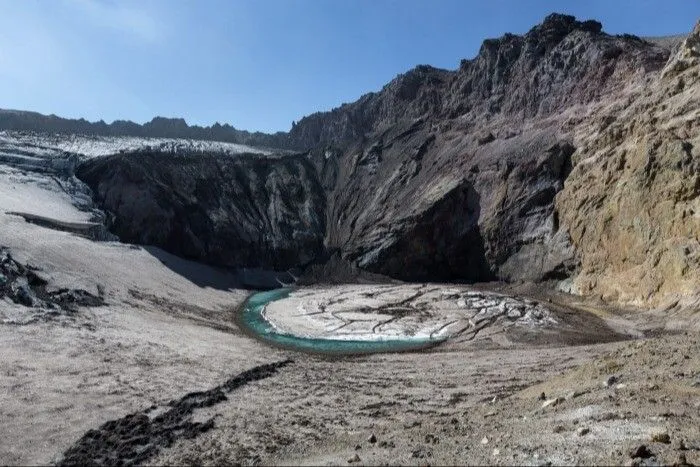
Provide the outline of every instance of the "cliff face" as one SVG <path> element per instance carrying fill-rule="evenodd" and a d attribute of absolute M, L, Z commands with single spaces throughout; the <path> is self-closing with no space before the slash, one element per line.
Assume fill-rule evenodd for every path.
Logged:
<path fill-rule="evenodd" d="M 458 71 L 448 71 L 422 65 L 396 78 L 377 93 L 367 94 L 354 103 L 344 105 L 330 112 L 314 114 L 299 121 L 289 134 L 290 139 L 297 148 L 311 148 L 320 144 L 349 145 L 402 121 L 424 118 L 447 124 L 458 124 L 462 130 L 477 130 L 499 117 L 507 117 L 515 126 L 526 118 L 549 116 L 562 109 L 591 102 L 624 88 L 629 80 L 661 68 L 668 57 L 668 50 L 633 36 L 611 36 L 603 33 L 601 24 L 594 21 L 579 22 L 572 16 L 553 14 L 522 36 L 507 34 L 501 38 L 485 40 L 477 56 L 471 60 L 463 60 Z"/>
<path fill-rule="evenodd" d="M 583 294 L 596 293 L 607 299 L 639 304 L 671 306 L 690 302 L 700 294 L 700 23 L 660 72 L 627 105 L 610 107 L 598 117 L 598 126 L 580 135 L 580 148 L 573 154 L 576 165 L 557 199 L 557 205 L 581 261 L 581 272 L 574 281 L 574 290 Z"/>
<path fill-rule="evenodd" d="M 580 262 L 554 201 L 573 167 L 572 155 L 576 149 L 576 128 L 587 126 L 604 103 L 622 100 L 663 68 L 669 56 L 669 50 L 632 36 L 611 36 L 602 32 L 599 22 L 580 22 L 569 16 L 551 15 L 523 36 L 510 35 L 485 41 L 476 59 L 463 61 L 457 72 L 422 66 L 400 76 L 376 93 L 326 114 L 317 114 L 299 122 L 289 136 L 318 148 L 310 154 L 322 177 L 328 200 L 326 244 L 364 269 L 410 280 L 483 280 L 487 279 L 522 280 L 562 279 L 575 273 Z"/>
<path fill-rule="evenodd" d="M 121 240 L 139 244 L 155 245 L 182 256 L 220 265 L 236 267 L 261 267 L 280 270 L 305 264 L 321 254 L 323 247 L 325 198 L 319 187 L 313 167 L 302 157 L 290 156 L 280 159 L 241 155 L 236 157 L 194 154 L 146 153 L 119 155 L 88 161 L 79 168 L 77 175 L 90 186 L 101 205 L 114 216 L 112 230 Z"/>
<path fill-rule="evenodd" d="M 553 201 L 570 169 L 570 156 L 574 148 L 547 129 L 480 144 L 471 137 L 433 133 L 420 122 L 406 128 L 396 126 L 365 148 L 338 156 L 330 153 L 322 171 L 329 193 L 327 245 L 340 249 L 344 257 L 371 271 L 411 280 L 438 280 L 539 279 L 573 269 L 572 255 L 565 235 L 558 235 Z"/>
<path fill-rule="evenodd" d="M 698 30 L 680 45 L 605 34 L 599 23 L 553 14 L 523 36 L 510 35 L 484 41 L 478 55 L 451 72 L 422 65 L 396 78 L 382 89 L 332 111 L 312 115 L 299 121 L 286 137 L 290 146 L 308 150 L 306 155 L 287 158 L 226 160 L 214 157 L 182 160 L 159 156 L 126 156 L 91 162 L 80 171 L 116 218 L 117 233 L 127 240 L 158 244 L 178 253 L 221 264 L 284 267 L 325 259 L 331 251 L 360 269 L 408 280 L 558 280 L 573 292 L 601 294 L 611 300 L 650 304 L 699 295 L 700 250 L 698 246 L 700 206 Z"/>

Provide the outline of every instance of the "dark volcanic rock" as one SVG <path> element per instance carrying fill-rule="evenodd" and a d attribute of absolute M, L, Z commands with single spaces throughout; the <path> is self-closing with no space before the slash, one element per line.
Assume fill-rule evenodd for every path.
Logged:
<path fill-rule="evenodd" d="M 570 157 L 574 147 L 551 132 L 539 132 L 492 142 L 487 149 L 471 139 L 456 144 L 434 134 L 419 121 L 405 129 L 398 126 L 381 136 L 364 153 L 355 153 L 345 165 L 328 159 L 327 164 L 338 164 L 338 181 L 328 196 L 329 209 L 327 245 L 341 249 L 344 256 L 371 271 L 406 280 L 458 280 L 481 281 L 495 278 L 537 280 L 571 271 L 576 266 L 566 234 L 559 232 L 554 200 L 570 170 Z"/>
<path fill-rule="evenodd" d="M 261 267 L 281 270 L 308 263 L 323 251 L 325 200 L 313 166 L 302 156 L 271 158 L 243 155 L 234 157 L 206 154 L 193 155 L 144 151 L 89 161 L 78 168 L 77 175 L 91 187 L 99 201 L 114 217 L 113 230 L 122 240 L 134 243 L 159 246 L 175 254 L 215 264 L 237 267 Z"/>
<path fill-rule="evenodd" d="M 58 290 L 47 290 L 48 281 L 38 275 L 33 268 L 14 259 L 6 247 L 0 246 L 0 299 L 7 297 L 13 302 L 29 308 L 40 308 L 49 310 L 62 309 L 69 311 L 74 311 L 80 306 L 94 307 L 104 305 L 103 296 L 96 296 L 84 290 L 63 288 Z M 48 315 L 36 315 L 27 322 L 47 317 Z"/>
<path fill-rule="evenodd" d="M 577 21 L 573 16 L 552 14 L 524 35 L 506 34 L 500 38 L 484 40 L 478 55 L 474 59 L 462 61 L 458 70 L 452 71 L 421 65 L 397 77 L 379 92 L 366 94 L 354 103 L 346 104 L 329 112 L 317 113 L 301 119 L 290 131 L 289 138 L 295 148 L 312 148 L 322 144 L 348 146 L 400 122 L 423 118 L 445 123 L 453 119 L 469 132 L 477 132 L 495 116 L 506 115 L 514 123 L 537 116 L 551 115 L 565 107 L 592 102 L 611 92 L 621 90 L 632 76 L 660 69 L 666 62 L 669 51 L 633 36 L 612 36 L 602 32 L 600 23 L 593 21 Z"/>
<path fill-rule="evenodd" d="M 625 162 L 610 164 L 585 143 L 584 135 L 606 128 L 621 138 L 612 109 L 622 109 L 641 96 L 663 69 L 671 51 L 631 35 L 614 36 L 604 33 L 598 21 L 578 21 L 572 16 L 553 14 L 522 36 L 510 34 L 484 41 L 478 55 L 452 71 L 421 65 L 399 76 L 377 92 L 328 112 L 313 114 L 297 122 L 285 137 L 283 146 L 306 149 L 309 154 L 284 158 L 195 156 L 148 153 L 118 156 L 86 163 L 77 171 L 115 218 L 114 231 L 125 241 L 158 245 L 180 255 L 222 265 L 286 268 L 333 257 L 333 266 L 355 276 L 355 268 L 405 280 L 561 280 L 587 267 L 579 238 L 599 231 L 585 231 L 586 221 L 571 231 L 571 210 L 560 193 L 566 194 L 565 182 L 586 173 L 586 168 L 573 168 L 576 153 L 590 153 L 606 170 L 619 171 Z M 161 133 L 174 134 L 185 131 L 184 121 L 157 120 L 148 125 Z M 692 50 L 667 73 L 692 73 L 695 62 Z M 311 277 L 334 268 L 317 265 Z M 595 182 L 606 189 L 610 176 Z M 674 83 L 676 91 L 692 82 Z M 587 201 L 585 188 L 575 192 Z"/>
<path fill-rule="evenodd" d="M 124 136 L 192 139 L 228 142 L 257 146 L 294 149 L 287 133 L 279 132 L 272 134 L 239 130 L 227 124 L 222 125 L 217 122 L 209 127 L 202 127 L 195 125 L 189 126 L 184 119 L 176 118 L 155 117 L 151 121 L 141 125 L 130 121 L 116 120 L 112 123 L 108 124 L 101 120 L 97 122 L 90 122 L 84 119 L 69 119 L 33 112 L 4 109 L 0 109 L 0 130 L 47 133 L 74 134 L 97 136 Z"/>
<path fill-rule="evenodd" d="M 310 156 L 320 175 L 328 202 L 326 246 L 340 250 L 343 257 L 368 270 L 407 280 L 484 280 L 495 278 L 510 280 L 562 279 L 576 270 L 578 262 L 567 231 L 561 229 L 554 202 L 572 168 L 571 158 L 577 114 L 573 109 L 586 109 L 663 66 L 670 52 L 633 36 L 611 36 L 602 32 L 599 22 L 577 21 L 574 17 L 554 14 L 523 36 L 509 35 L 485 41 L 475 59 L 463 61 L 456 72 L 421 65 L 390 82 L 380 92 L 367 94 L 354 103 L 300 120 L 289 134 L 299 147 L 314 147 Z"/>

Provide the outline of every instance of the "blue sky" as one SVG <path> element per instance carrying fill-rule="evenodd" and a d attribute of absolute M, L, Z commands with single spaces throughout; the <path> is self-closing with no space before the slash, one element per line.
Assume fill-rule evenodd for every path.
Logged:
<path fill-rule="evenodd" d="M 700 0 L 205 0 L 0 0 L 0 107 L 30 110 L 92 120 L 130 119 L 142 123 L 157 115 L 185 118 L 191 124 L 229 123 L 240 129 L 269 131 L 288 130 L 293 121 L 315 111 L 327 110 L 381 87 L 396 75 L 422 63 L 454 70 L 462 58 L 473 58 L 484 38 L 501 36 L 504 32 L 524 33 L 552 11 L 572 14 L 581 19 L 599 19 L 608 33 L 628 32 L 640 35 L 667 35 L 688 32 L 700 17 Z"/>

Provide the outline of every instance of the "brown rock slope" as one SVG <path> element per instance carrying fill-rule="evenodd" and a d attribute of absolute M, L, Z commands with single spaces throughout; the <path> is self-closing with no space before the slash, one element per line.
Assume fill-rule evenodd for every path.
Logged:
<path fill-rule="evenodd" d="M 663 69 L 645 86 L 635 90 L 634 98 L 626 105 L 608 107 L 596 117 L 599 125 L 595 132 L 588 127 L 578 133 L 579 148 L 573 155 L 575 166 L 562 192 L 556 197 L 562 223 L 568 230 L 581 262 L 581 272 L 574 281 L 575 290 L 585 294 L 596 293 L 607 299 L 654 305 L 690 304 L 700 296 L 700 22 Z"/>

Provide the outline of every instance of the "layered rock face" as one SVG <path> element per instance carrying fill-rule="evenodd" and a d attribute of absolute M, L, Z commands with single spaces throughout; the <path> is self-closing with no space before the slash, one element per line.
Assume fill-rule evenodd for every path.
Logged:
<path fill-rule="evenodd" d="M 665 63 L 670 51 L 634 36 L 613 36 L 603 33 L 601 24 L 594 21 L 579 22 L 572 16 L 553 14 L 522 36 L 507 34 L 500 38 L 485 40 L 476 58 L 462 61 L 459 70 L 449 71 L 422 65 L 396 78 L 377 93 L 369 93 L 354 103 L 344 105 L 330 112 L 318 113 L 301 119 L 288 135 L 296 148 L 310 148 L 322 144 L 346 145 L 358 142 L 374 133 L 406 120 L 427 118 L 441 123 L 439 131 L 458 126 L 461 131 L 478 131 L 500 117 L 505 117 L 517 128 L 523 119 L 551 115 L 565 108 L 592 102 L 612 93 L 621 91 L 631 80 L 660 69 Z"/>
<path fill-rule="evenodd" d="M 422 65 L 396 78 L 381 90 L 330 112 L 314 114 L 299 121 L 285 138 L 287 146 L 306 150 L 305 156 L 223 158 L 210 155 L 198 158 L 150 154 L 124 155 L 87 163 L 78 171 L 116 218 L 115 230 L 124 240 L 156 244 L 178 254 L 224 265 L 284 268 L 333 257 L 335 263 L 407 280 L 564 280 L 570 290 L 626 302 L 655 303 L 699 295 L 699 198 L 698 29 L 681 44 L 605 34 L 599 23 L 554 14 L 522 36 L 510 35 L 484 41 L 477 58 L 463 61 L 455 72 Z"/>
<path fill-rule="evenodd" d="M 232 157 L 207 154 L 175 154 L 143 151 L 138 153 L 117 155 L 85 162 L 76 174 L 90 186 L 101 205 L 115 217 L 111 229 L 124 241 L 161 247 L 176 254 L 214 264 L 235 267 L 261 267 L 279 270 L 306 264 L 323 251 L 324 213 L 324 198 L 313 167 L 302 157 L 268 158 L 250 155 Z"/>
<path fill-rule="evenodd" d="M 686 303 L 700 296 L 700 22 L 661 71 L 646 87 L 640 89 L 629 105 L 608 107 L 598 118 L 598 127 L 580 135 L 580 147 L 574 154 L 575 167 L 557 199 L 557 206 L 581 260 L 581 272 L 574 281 L 575 292 L 600 294 L 607 299 L 633 303 L 669 306 Z"/>
<path fill-rule="evenodd" d="M 289 136 L 319 149 L 311 153 L 328 193 L 327 246 L 339 249 L 344 257 L 369 270 L 408 280 L 537 280 L 567 277 L 576 271 L 579 260 L 553 200 L 562 187 L 573 166 L 571 158 L 578 143 L 576 130 L 588 124 L 603 103 L 624 99 L 639 85 L 661 70 L 669 57 L 669 50 L 632 36 L 611 36 L 602 32 L 600 22 L 581 22 L 570 16 L 551 15 L 523 36 L 510 35 L 485 41 L 476 59 L 463 61 L 456 72 L 421 66 L 395 79 L 379 93 L 366 95 L 357 102 L 300 120 Z"/>
<path fill-rule="evenodd" d="M 505 279 L 538 279 L 574 267 L 572 253 L 565 236 L 557 235 L 557 222 L 553 207 L 554 196 L 563 186 L 563 181 L 570 169 L 570 156 L 574 148 L 551 131 L 540 131 L 482 145 L 457 137 L 453 140 L 427 131 L 421 123 L 413 131 L 396 129 L 384 135 L 367 150 L 351 156 L 351 164 L 339 167 L 335 186 L 330 190 L 327 243 L 364 269 L 408 280 L 488 280 L 497 277 Z M 338 163 L 330 156 L 326 164 Z"/>

